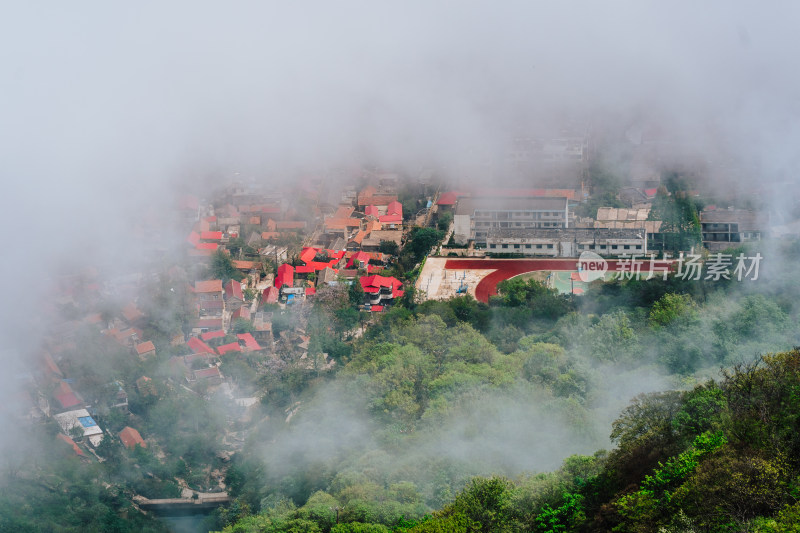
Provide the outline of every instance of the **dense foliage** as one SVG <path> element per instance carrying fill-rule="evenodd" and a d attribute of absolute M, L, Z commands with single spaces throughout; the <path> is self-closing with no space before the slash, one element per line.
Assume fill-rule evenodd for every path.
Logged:
<path fill-rule="evenodd" d="M 332 484 L 333 494 L 317 492 L 299 509 L 284 501 L 259 516 L 245 519 L 226 531 L 300 531 L 373 531 L 445 532 L 568 531 L 756 531 L 760 532 L 795 531 L 800 510 L 797 500 L 800 489 L 800 402 L 800 351 L 793 350 L 732 368 L 720 382 L 710 381 L 683 392 L 639 395 L 614 423 L 612 436 L 618 445 L 611 453 L 599 452 L 593 456 L 572 456 L 555 472 L 510 479 L 499 477 L 474 477 L 454 499 L 432 515 L 422 515 L 413 483 L 382 487 L 364 478 L 344 492 L 338 480 Z M 355 524 L 335 526 L 334 521 L 339 510 L 338 520 Z M 418 517 L 413 521 L 405 520 L 409 515 Z M 376 497 L 380 503 L 366 503 Z"/>

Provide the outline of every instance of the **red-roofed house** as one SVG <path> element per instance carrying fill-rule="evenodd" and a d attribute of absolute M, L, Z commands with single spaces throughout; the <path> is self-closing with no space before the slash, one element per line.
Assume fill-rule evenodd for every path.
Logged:
<path fill-rule="evenodd" d="M 216 280 L 196 281 L 194 290 L 198 301 L 198 309 L 201 316 L 221 317 L 224 311 L 223 289 L 222 280 Z"/>
<path fill-rule="evenodd" d="M 366 296 L 370 303 L 374 305 L 378 304 L 382 301 L 391 300 L 401 296 L 405 293 L 401 289 L 402 283 L 394 277 L 386 277 L 378 275 L 364 276 L 359 279 Z"/>
<path fill-rule="evenodd" d="M 370 205 L 365 208 L 364 212 L 366 216 L 371 216 L 377 218 L 380 216 L 379 210 L 377 206 L 371 205 Z"/>
<path fill-rule="evenodd" d="M 217 330 L 215 331 L 205 332 L 200 335 L 200 339 L 205 342 L 215 338 L 220 338 L 225 337 L 225 332 L 222 330 Z"/>
<path fill-rule="evenodd" d="M 235 268 L 246 272 L 255 268 L 259 265 L 255 261 L 237 260 L 232 260 L 232 263 Z"/>
<path fill-rule="evenodd" d="M 243 306 L 233 312 L 232 316 L 232 320 L 241 319 L 249 320 L 251 316 L 250 309 L 248 306 Z"/>
<path fill-rule="evenodd" d="M 56 399 L 60 405 L 62 410 L 73 408 L 81 404 L 82 402 L 78 395 L 74 392 L 69 384 L 64 381 L 59 380 L 57 389 L 54 394 Z"/>
<path fill-rule="evenodd" d="M 237 338 L 244 344 L 244 351 L 258 351 L 262 349 L 262 348 L 258 343 L 251 333 L 244 333 L 242 334 L 237 334 Z"/>
<path fill-rule="evenodd" d="M 352 214 L 354 212 L 354 208 L 351 206 L 340 205 L 332 216 L 332 218 L 349 218 Z"/>
<path fill-rule="evenodd" d="M 385 215 L 378 218 L 382 225 L 383 224 L 387 226 L 391 229 L 396 229 L 398 225 L 402 225 L 402 215 Z"/>
<path fill-rule="evenodd" d="M 308 287 L 305 289 L 305 293 L 306 297 L 315 295 L 316 293 L 316 289 L 313 287 Z"/>
<path fill-rule="evenodd" d="M 242 352 L 241 348 L 238 342 L 234 342 L 228 344 L 222 345 L 217 347 L 217 350 L 220 355 L 224 355 L 225 353 L 232 352 Z"/>
<path fill-rule="evenodd" d="M 367 252 L 360 251 L 353 254 L 344 268 L 365 268 L 369 262 L 370 256 Z"/>
<path fill-rule="evenodd" d="M 156 351 L 154 343 L 151 341 L 147 341 L 142 343 L 136 344 L 135 349 L 140 359 L 143 360 L 156 355 Z"/>
<path fill-rule="evenodd" d="M 460 195 L 459 191 L 449 191 L 440 195 L 438 200 L 436 202 L 438 206 L 452 206 L 456 204 Z"/>
<path fill-rule="evenodd" d="M 293 280 L 294 270 L 292 266 L 288 264 L 284 263 L 278 267 L 276 276 L 275 277 L 274 286 L 279 289 L 285 286 L 293 287 Z"/>
<path fill-rule="evenodd" d="M 274 304 L 278 303 L 280 293 L 279 289 L 273 286 L 268 288 L 263 291 L 262 296 L 262 304 Z"/>
<path fill-rule="evenodd" d="M 300 252 L 299 258 L 302 262 L 307 263 L 313 261 L 316 257 L 320 250 L 316 248 L 310 247 L 306 247 Z"/>
<path fill-rule="evenodd" d="M 222 239 L 223 235 L 221 231 L 204 231 L 200 233 L 200 239 L 207 241 L 218 241 Z"/>
<path fill-rule="evenodd" d="M 402 216 L 403 212 L 402 205 L 399 201 L 396 200 L 388 204 L 386 214 L 389 215 L 397 215 Z"/>
<path fill-rule="evenodd" d="M 382 206 L 386 206 L 390 203 L 398 199 L 397 195 L 386 195 L 366 194 L 367 190 L 365 188 L 358 196 L 357 201 L 358 207 L 364 207 L 369 205 Z"/>
<path fill-rule="evenodd" d="M 402 204 L 396 200 L 389 203 L 387 207 L 386 215 L 379 217 L 380 224 L 387 224 L 390 228 L 394 228 L 396 224 L 401 224 L 403 216 L 402 213 Z"/>
<path fill-rule="evenodd" d="M 137 328 L 128 328 L 120 331 L 117 327 L 107 331 L 106 335 L 112 336 L 118 343 L 128 347 L 134 347 L 143 334 L 141 330 Z"/>
<path fill-rule="evenodd" d="M 364 239 L 368 234 L 369 233 L 365 230 L 359 230 L 356 234 L 351 240 L 349 244 L 353 243 L 357 246 L 350 246 L 353 247 L 360 247 Z"/>
<path fill-rule="evenodd" d="M 194 292 L 199 295 L 202 294 L 208 294 L 213 295 L 213 299 L 221 299 L 221 295 L 223 288 L 221 279 L 209 280 L 195 282 Z"/>
<path fill-rule="evenodd" d="M 131 427 L 127 426 L 118 434 L 124 446 L 129 449 L 132 449 L 138 446 L 145 448 L 147 447 L 145 442 L 138 431 Z"/>
<path fill-rule="evenodd" d="M 240 308 L 244 302 L 244 297 L 241 283 L 230 279 L 225 285 L 224 289 L 226 305 L 229 309 L 234 310 Z"/>
<path fill-rule="evenodd" d="M 70 437 L 60 433 L 56 437 L 61 441 L 72 447 L 73 452 L 77 455 L 81 457 L 85 457 L 84 453 L 76 443 Z"/>
<path fill-rule="evenodd" d="M 193 332 L 194 330 L 198 333 L 214 329 L 220 329 L 222 326 L 222 318 L 200 318 L 195 321 Z"/>
<path fill-rule="evenodd" d="M 320 271 L 326 268 L 332 268 L 339 263 L 339 259 L 333 259 L 327 262 L 321 262 L 317 261 L 311 262 L 308 266 L 312 267 L 316 271 Z"/>
<path fill-rule="evenodd" d="M 334 218 L 326 218 L 324 222 L 324 228 L 326 232 L 329 232 L 347 230 L 353 228 L 357 228 L 361 226 L 361 219 L 355 218 Z"/>
<path fill-rule="evenodd" d="M 217 353 L 213 349 L 200 339 L 193 337 L 188 340 L 186 344 L 190 349 L 194 353 L 204 353 L 213 354 Z"/>

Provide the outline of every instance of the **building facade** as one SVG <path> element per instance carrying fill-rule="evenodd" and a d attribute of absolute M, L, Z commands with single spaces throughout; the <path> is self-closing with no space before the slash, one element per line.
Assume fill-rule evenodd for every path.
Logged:
<path fill-rule="evenodd" d="M 602 256 L 642 256 L 647 254 L 647 238 L 644 232 L 631 229 L 590 228 L 530 229 L 495 228 L 488 232 L 486 250 L 490 253 L 499 253 L 520 254 L 528 256 L 553 257 L 578 257 L 582 252 L 590 251 Z"/>
<path fill-rule="evenodd" d="M 701 211 L 700 217 L 703 245 L 709 250 L 714 252 L 738 246 L 745 242 L 761 240 L 766 237 L 768 225 L 767 218 L 759 213 L 753 211 L 737 209 L 718 209 Z"/>
<path fill-rule="evenodd" d="M 456 243 L 465 244 L 470 240 L 479 246 L 488 245 L 487 238 L 492 230 L 521 230 L 569 228 L 570 224 L 570 212 L 568 199 L 564 197 L 494 197 L 488 198 L 470 197 L 459 200 L 454 214 L 454 239 Z"/>

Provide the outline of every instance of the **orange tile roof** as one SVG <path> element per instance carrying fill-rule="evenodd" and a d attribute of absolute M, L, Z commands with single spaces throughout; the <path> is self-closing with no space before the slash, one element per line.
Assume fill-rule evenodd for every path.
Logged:
<path fill-rule="evenodd" d="M 202 231 L 199 237 L 203 240 L 218 240 L 222 239 L 223 235 L 221 231 Z"/>
<path fill-rule="evenodd" d="M 209 346 L 199 338 L 193 337 L 186 342 L 186 345 L 191 349 L 193 353 L 206 353 L 215 354 L 216 352 Z"/>
<path fill-rule="evenodd" d="M 71 446 L 75 454 L 82 457 L 85 456 L 84 452 L 78 446 L 73 440 L 73 439 L 67 436 L 59 433 L 56 437 L 65 443 Z"/>
<path fill-rule="evenodd" d="M 299 259 L 305 263 L 308 263 L 314 260 L 316 256 L 320 250 L 316 248 L 310 247 L 306 247 L 300 252 Z"/>
<path fill-rule="evenodd" d="M 195 281 L 194 293 L 203 293 L 222 292 L 223 288 L 221 279 L 215 280 Z"/>
<path fill-rule="evenodd" d="M 339 206 L 336 211 L 332 216 L 332 218 L 350 218 L 354 210 L 353 206 Z"/>
<path fill-rule="evenodd" d="M 251 333 L 246 333 L 242 334 L 237 334 L 237 338 L 243 342 L 246 350 L 251 351 L 257 351 L 262 349 L 261 347 Z"/>
<path fill-rule="evenodd" d="M 257 263 L 253 261 L 239 260 L 232 260 L 232 263 L 235 268 L 242 270 L 250 270 L 256 267 Z"/>
<path fill-rule="evenodd" d="M 235 342 L 223 345 L 217 347 L 217 350 L 220 355 L 224 355 L 225 353 L 233 351 L 236 352 L 242 352 L 241 348 L 238 342 Z"/>
<path fill-rule="evenodd" d="M 225 332 L 222 330 L 218 330 L 214 331 L 206 332 L 200 335 L 201 341 L 207 341 L 214 338 L 220 338 L 225 337 Z"/>
<path fill-rule="evenodd" d="M 155 347 L 153 341 L 145 341 L 147 342 L 140 343 L 136 345 L 136 350 L 139 355 L 142 355 L 151 351 L 155 351 Z"/>
<path fill-rule="evenodd" d="M 364 230 L 361 230 L 353 237 L 352 242 L 356 242 L 354 243 L 361 245 L 364 239 L 368 233 Z"/>
<path fill-rule="evenodd" d="M 120 439 L 125 447 L 131 449 L 138 445 L 146 448 L 146 444 L 137 430 L 131 427 L 127 426 L 119 433 Z"/>
<path fill-rule="evenodd" d="M 351 218 L 330 218 L 325 220 L 325 227 L 328 229 L 344 229 L 350 227 L 360 227 L 361 223 L 361 219 Z"/>
<path fill-rule="evenodd" d="M 375 205 L 376 206 L 386 206 L 393 202 L 398 200 L 397 195 L 377 195 L 365 196 L 359 195 L 357 202 L 359 206 Z"/>

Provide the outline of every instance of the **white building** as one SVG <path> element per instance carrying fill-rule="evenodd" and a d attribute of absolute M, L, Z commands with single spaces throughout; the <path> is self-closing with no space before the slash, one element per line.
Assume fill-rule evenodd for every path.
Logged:
<path fill-rule="evenodd" d="M 487 236 L 490 231 L 498 229 L 521 230 L 566 228 L 570 226 L 570 217 L 569 200 L 564 197 L 546 197 L 533 196 L 529 197 L 469 197 L 459 199 L 454 216 L 454 239 L 456 243 L 464 244 L 471 239 L 477 245 L 487 244 Z"/>
<path fill-rule="evenodd" d="M 66 435 L 70 436 L 72 428 L 80 428 L 83 432 L 82 437 L 88 438 L 92 445 L 96 447 L 101 441 L 103 437 L 103 432 L 86 409 L 79 409 L 54 415 L 54 418 Z"/>
<path fill-rule="evenodd" d="M 490 230 L 487 236 L 487 253 L 498 253 L 521 254 L 529 256 L 560 257 L 576 257 L 586 251 L 592 251 L 602 256 L 643 255 L 647 254 L 647 235 L 643 230 L 627 229 L 585 228 L 537 229 L 512 229 L 498 228 Z"/>

